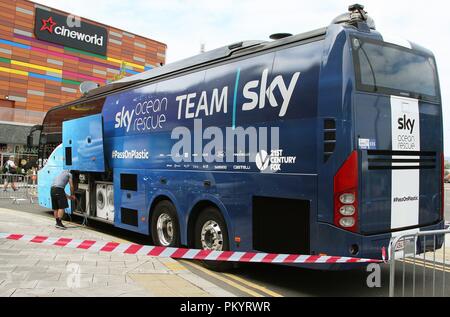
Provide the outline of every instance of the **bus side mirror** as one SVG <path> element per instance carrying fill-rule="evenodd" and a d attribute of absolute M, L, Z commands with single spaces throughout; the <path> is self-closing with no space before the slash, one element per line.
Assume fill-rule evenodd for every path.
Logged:
<path fill-rule="evenodd" d="M 28 148 L 32 148 L 34 143 L 33 140 L 33 134 L 32 136 L 31 134 L 27 136 L 27 146 Z"/>

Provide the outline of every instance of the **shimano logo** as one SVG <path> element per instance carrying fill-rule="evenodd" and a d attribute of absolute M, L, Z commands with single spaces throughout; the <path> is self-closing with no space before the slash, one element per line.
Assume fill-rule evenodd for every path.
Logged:
<path fill-rule="evenodd" d="M 395 197 L 393 198 L 393 202 L 400 202 L 415 201 L 419 200 L 418 196 L 407 196 L 403 197 Z"/>
<path fill-rule="evenodd" d="M 134 150 L 130 151 L 126 150 L 127 151 L 120 151 L 114 150 L 112 153 L 112 158 L 115 159 L 137 159 L 144 160 L 149 159 L 149 152 L 146 150 L 138 151 Z"/>

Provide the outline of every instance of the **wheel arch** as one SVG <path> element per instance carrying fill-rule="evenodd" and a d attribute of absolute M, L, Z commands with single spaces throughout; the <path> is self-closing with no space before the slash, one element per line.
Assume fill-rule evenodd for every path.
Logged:
<path fill-rule="evenodd" d="M 167 200 L 175 206 L 177 222 L 178 222 L 178 226 L 180 231 L 180 236 L 183 237 L 184 232 L 182 224 L 180 220 L 181 220 L 181 216 L 179 210 L 179 206 L 176 199 L 171 193 L 167 192 L 159 192 L 154 194 L 152 198 L 149 205 L 148 212 L 148 233 L 151 237 L 152 233 L 152 218 L 154 209 L 159 202 Z"/>
<path fill-rule="evenodd" d="M 194 239 L 195 223 L 198 218 L 200 214 L 205 208 L 210 207 L 216 208 L 221 214 L 225 222 L 228 235 L 229 243 L 230 247 L 232 246 L 231 239 L 233 235 L 233 228 L 232 223 L 226 208 L 220 201 L 214 198 L 210 197 L 202 197 L 195 201 L 190 209 L 188 216 L 187 223 L 186 242 L 188 247 L 193 247 L 194 243 Z"/>

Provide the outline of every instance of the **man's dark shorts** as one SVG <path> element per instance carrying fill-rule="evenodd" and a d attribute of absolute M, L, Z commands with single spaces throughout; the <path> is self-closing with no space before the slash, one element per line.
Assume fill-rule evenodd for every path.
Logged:
<path fill-rule="evenodd" d="M 52 187 L 51 190 L 51 196 L 52 208 L 53 210 L 64 209 L 68 208 L 68 202 L 66 194 L 63 188 L 56 187 Z"/>

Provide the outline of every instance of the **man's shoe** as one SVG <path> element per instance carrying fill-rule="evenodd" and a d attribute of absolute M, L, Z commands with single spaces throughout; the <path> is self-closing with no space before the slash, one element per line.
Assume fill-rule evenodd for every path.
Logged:
<path fill-rule="evenodd" d="M 65 230 L 68 228 L 65 226 L 64 225 L 61 221 L 59 222 L 57 222 L 55 226 L 55 227 L 59 229 Z"/>

